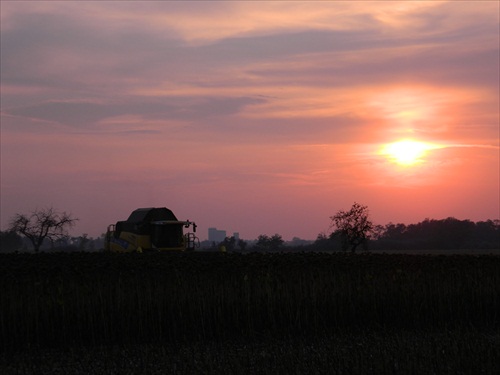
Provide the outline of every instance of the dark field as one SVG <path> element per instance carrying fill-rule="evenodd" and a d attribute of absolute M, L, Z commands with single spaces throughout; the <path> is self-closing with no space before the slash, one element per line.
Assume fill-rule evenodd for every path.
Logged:
<path fill-rule="evenodd" d="M 249 254 L 189 253 L 113 254 L 97 253 L 49 254 L 0 254 L 0 373 L 94 374 L 159 373 L 314 373 L 351 374 L 356 373 L 427 374 L 499 374 L 500 367 L 500 257 L 492 255 L 452 255 L 446 256 L 367 254 Z"/>

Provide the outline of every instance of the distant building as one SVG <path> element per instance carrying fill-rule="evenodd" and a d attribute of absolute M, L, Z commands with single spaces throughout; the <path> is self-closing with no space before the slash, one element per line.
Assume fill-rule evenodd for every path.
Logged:
<path fill-rule="evenodd" d="M 235 240 L 237 244 L 240 238 L 239 237 L 239 232 L 235 232 L 234 231 L 233 236 Z"/>
<path fill-rule="evenodd" d="M 208 228 L 208 240 L 211 242 L 219 243 L 223 241 L 226 237 L 226 231 L 224 230 L 219 230 L 215 228 Z"/>

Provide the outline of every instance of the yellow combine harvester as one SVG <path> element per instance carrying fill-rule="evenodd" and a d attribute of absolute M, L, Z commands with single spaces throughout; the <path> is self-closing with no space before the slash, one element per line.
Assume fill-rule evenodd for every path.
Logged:
<path fill-rule="evenodd" d="M 126 221 L 119 221 L 115 224 L 109 225 L 106 234 L 105 247 L 105 251 L 120 252 L 165 251 L 175 250 L 176 251 L 193 250 L 199 246 L 199 241 L 195 234 L 190 232 L 184 233 L 183 228 L 188 228 L 192 226 L 194 232 L 196 232 L 196 223 L 188 221 L 179 221 L 170 209 L 163 207 L 161 208 L 141 208 L 134 210 Z"/>

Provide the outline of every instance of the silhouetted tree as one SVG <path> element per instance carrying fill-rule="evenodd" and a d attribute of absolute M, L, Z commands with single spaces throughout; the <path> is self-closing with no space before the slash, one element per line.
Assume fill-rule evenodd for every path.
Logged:
<path fill-rule="evenodd" d="M 224 247 L 226 250 L 227 251 L 234 251 L 236 242 L 236 240 L 234 236 L 230 236 L 232 237 L 225 237 L 225 238 L 219 245 L 219 247 L 224 246 Z"/>
<path fill-rule="evenodd" d="M 87 246 L 91 241 L 92 240 L 88 238 L 88 234 L 86 233 L 83 234 L 77 238 L 78 242 L 78 250 L 81 251 L 85 251 L 87 247 Z"/>
<path fill-rule="evenodd" d="M 324 232 L 322 232 L 317 235 L 316 240 L 312 244 L 307 247 L 313 251 L 337 251 L 341 249 L 340 241 L 339 237 L 332 233 L 328 235 Z"/>
<path fill-rule="evenodd" d="M 335 215 L 330 217 L 332 222 L 330 226 L 334 228 L 332 235 L 336 236 L 340 236 L 343 250 L 347 250 L 349 247 L 352 252 L 355 252 L 356 248 L 361 245 L 366 246 L 370 234 L 373 229 L 373 224 L 369 219 L 368 207 L 359 204 L 355 202 L 349 211 L 340 210 Z"/>
<path fill-rule="evenodd" d="M 282 247 L 283 243 L 284 245 L 284 240 L 283 240 L 281 235 L 277 234 L 276 234 L 271 237 L 270 237 L 266 235 L 259 235 L 257 241 L 255 245 L 255 248 L 259 250 L 264 250 L 266 251 L 271 250 L 277 250 Z"/>
<path fill-rule="evenodd" d="M 16 214 L 11 220 L 10 226 L 9 230 L 23 235 L 28 238 L 31 242 L 35 251 L 38 252 L 44 240 L 48 239 L 52 242 L 67 235 L 67 229 L 73 226 L 78 219 L 71 217 L 71 215 L 65 212 L 59 213 L 52 208 L 45 208 L 47 209 L 35 210 L 30 215 L 20 214 Z"/>
<path fill-rule="evenodd" d="M 500 249 L 500 220 L 488 220 L 486 221 L 482 221 L 475 223 L 474 242 L 478 248 L 491 248 Z"/>
<path fill-rule="evenodd" d="M 238 240 L 238 245 L 241 250 L 244 251 L 245 251 L 247 244 L 247 242 L 241 239 Z"/>

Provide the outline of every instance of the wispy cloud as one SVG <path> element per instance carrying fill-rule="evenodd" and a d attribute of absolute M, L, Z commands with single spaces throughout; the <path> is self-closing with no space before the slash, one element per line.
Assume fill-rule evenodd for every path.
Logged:
<path fill-rule="evenodd" d="M 461 200 L 445 193 L 452 188 L 476 204 L 470 215 L 491 214 L 491 206 L 498 203 L 498 191 L 499 101 L 499 2 L 418 1 L 292 2 L 38 2 L 1 2 L 1 43 L 2 221 L 29 201 L 40 205 L 63 200 L 75 213 L 96 196 L 96 206 L 118 207 L 117 196 L 128 197 L 131 205 L 169 204 L 164 200 L 180 202 L 189 191 L 188 208 L 203 207 L 201 217 L 210 225 L 212 214 L 230 217 L 227 222 L 240 222 L 241 210 L 256 213 L 260 208 L 275 220 L 272 207 L 290 217 L 310 208 L 318 218 L 314 225 L 348 200 L 364 200 L 392 221 L 418 210 L 416 199 L 394 192 L 395 186 L 417 188 L 425 207 L 448 198 L 446 216 L 462 214 Z M 446 146 L 429 153 L 429 161 L 411 171 L 393 168 L 376 152 L 385 144 L 408 138 Z M 262 230 L 256 223 L 248 222 L 251 236 Z M 392 204 L 382 204 L 389 194 L 400 197 Z M 224 202 L 229 206 L 241 204 L 240 210 L 219 209 Z M 474 184 L 466 175 L 475 175 Z M 109 213 L 105 221 L 116 219 Z M 21 196 L 33 194 L 24 202 Z"/>

